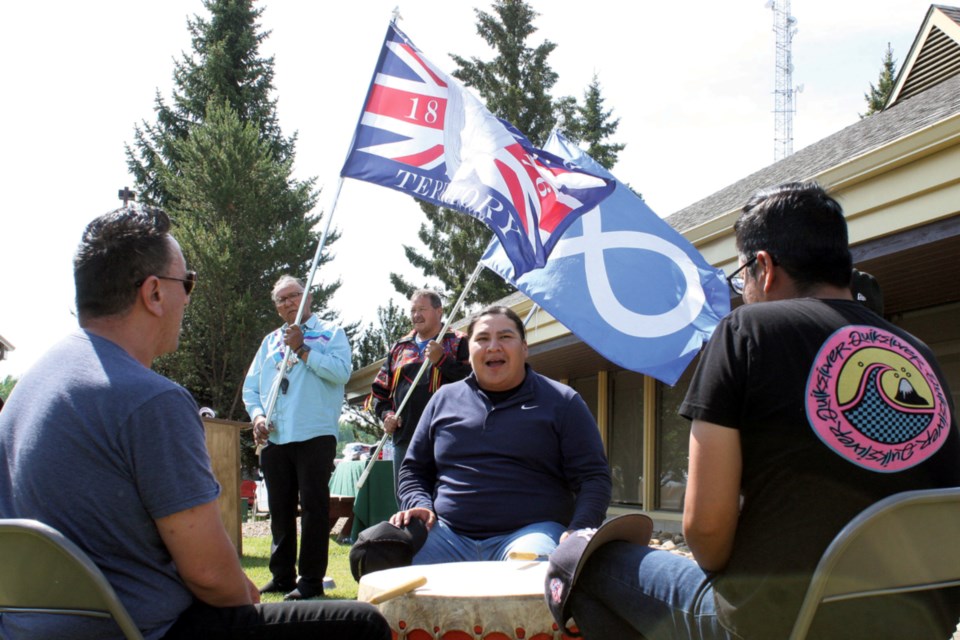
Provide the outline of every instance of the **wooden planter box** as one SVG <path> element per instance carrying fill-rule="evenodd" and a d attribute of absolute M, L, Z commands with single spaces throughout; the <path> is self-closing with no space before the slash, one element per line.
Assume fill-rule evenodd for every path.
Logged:
<path fill-rule="evenodd" d="M 240 431 L 251 428 L 251 423 L 211 418 L 204 418 L 206 444 L 214 474 L 221 487 L 221 493 L 218 499 L 221 518 L 228 534 L 237 550 L 238 555 L 242 555 L 242 544 L 241 509 L 239 492 L 241 480 L 240 447 Z"/>

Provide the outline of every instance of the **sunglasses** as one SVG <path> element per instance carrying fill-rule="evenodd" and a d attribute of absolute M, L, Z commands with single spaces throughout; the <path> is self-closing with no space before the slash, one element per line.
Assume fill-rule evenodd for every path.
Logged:
<path fill-rule="evenodd" d="M 155 276 L 159 279 L 178 281 L 182 283 L 186 295 L 190 295 L 197 283 L 198 279 L 198 274 L 194 271 L 187 271 L 185 278 L 179 278 L 159 275 Z M 136 288 L 141 287 L 145 281 L 145 278 L 134 282 Z"/>

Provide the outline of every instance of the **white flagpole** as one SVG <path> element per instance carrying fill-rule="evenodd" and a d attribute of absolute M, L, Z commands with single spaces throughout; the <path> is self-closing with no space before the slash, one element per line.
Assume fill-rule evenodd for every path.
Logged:
<path fill-rule="evenodd" d="M 441 341 L 447 332 L 464 301 L 466 296 L 479 276 L 483 268 L 483 264 L 478 262 L 477 266 L 469 278 L 454 307 L 448 315 L 447 319 L 438 336 Z M 376 460 L 389 435 L 385 433 L 378 443 L 376 448 L 371 455 L 369 461 L 357 482 L 356 487 L 358 491 L 365 483 L 372 469 L 373 464 Z M 425 358 L 417 374 L 395 413 L 398 417 L 403 410 L 422 376 L 431 364 L 429 359 Z"/>
<path fill-rule="evenodd" d="M 524 329 L 528 324 L 529 322 L 535 314 L 540 308 L 538 304 L 534 303 L 523 322 Z"/>
<path fill-rule="evenodd" d="M 294 324 L 299 325 L 306 307 L 308 295 L 319 266 L 322 252 L 324 248 L 344 180 L 342 176 L 338 178 L 325 224 L 312 264 L 308 277 L 305 283 L 304 291 Z M 286 374 L 286 363 L 290 353 L 290 345 L 285 345 L 282 362 L 279 373 L 275 378 L 269 395 L 265 419 L 269 430 L 270 422 L 275 407 L 282 381 Z M 258 444 L 256 453 L 259 454 L 263 448 L 263 444 Z"/>

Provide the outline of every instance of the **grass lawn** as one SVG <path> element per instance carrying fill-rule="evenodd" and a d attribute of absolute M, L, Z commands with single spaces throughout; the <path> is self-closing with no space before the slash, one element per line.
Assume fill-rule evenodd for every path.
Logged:
<path fill-rule="evenodd" d="M 350 571 L 349 558 L 350 545 L 338 543 L 331 539 L 327 575 L 335 580 L 336 588 L 325 592 L 325 599 L 356 599 L 358 586 Z M 265 584 L 271 577 L 268 565 L 271 539 L 268 535 L 261 537 L 244 537 L 242 543 L 243 553 L 241 564 L 247 576 L 259 587 Z M 262 595 L 262 602 L 282 602 L 282 594 L 271 593 Z"/>

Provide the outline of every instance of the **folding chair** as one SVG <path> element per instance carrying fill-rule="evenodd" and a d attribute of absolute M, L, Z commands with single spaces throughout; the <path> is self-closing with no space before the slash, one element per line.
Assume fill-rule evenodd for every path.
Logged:
<path fill-rule="evenodd" d="M 34 520 L 22 519 L 0 519 L 0 612 L 64 614 L 114 619 L 128 640 L 143 640 L 142 636 L 136 625 L 99 569 L 81 549 L 53 528 Z"/>
<path fill-rule="evenodd" d="M 948 588 L 960 585 L 960 508 L 960 487 L 944 489 L 910 491 L 889 496 L 861 512 L 840 531 L 824 553 L 814 573 L 789 640 L 801 640 L 806 637 L 820 604 L 868 597 Z M 917 534 L 923 532 L 932 533 L 945 544 L 917 544 Z"/>

